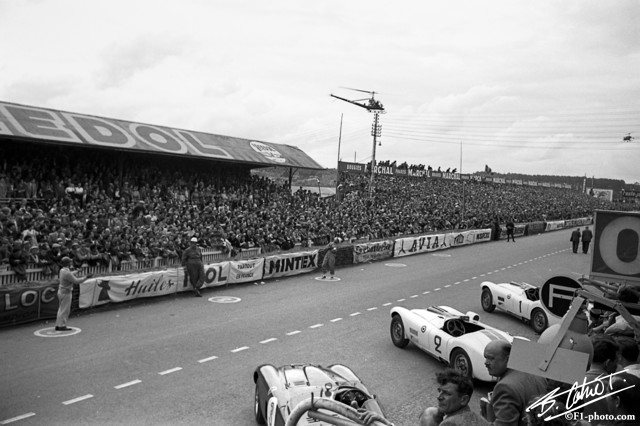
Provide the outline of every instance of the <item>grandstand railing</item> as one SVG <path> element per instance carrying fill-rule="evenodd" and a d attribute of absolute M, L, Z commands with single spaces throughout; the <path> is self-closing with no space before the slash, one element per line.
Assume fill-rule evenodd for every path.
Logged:
<path fill-rule="evenodd" d="M 143 272 L 149 270 L 181 267 L 179 258 L 171 259 L 167 258 L 158 257 L 153 259 L 149 259 L 122 261 L 117 265 L 111 263 L 107 266 L 90 266 L 87 264 L 82 265 L 81 269 L 81 275 L 92 274 L 96 276 L 103 275 L 111 275 L 121 273 Z M 0 287 L 21 282 L 29 283 L 55 281 L 57 277 L 50 268 L 33 265 L 27 265 L 25 276 L 19 276 L 11 269 L 9 265 L 0 265 Z M 203 262 L 206 264 L 232 259 L 231 253 L 215 250 L 203 250 Z M 240 260 L 247 259 L 261 255 L 261 247 L 255 248 L 243 249 L 235 255 L 232 260 Z"/>

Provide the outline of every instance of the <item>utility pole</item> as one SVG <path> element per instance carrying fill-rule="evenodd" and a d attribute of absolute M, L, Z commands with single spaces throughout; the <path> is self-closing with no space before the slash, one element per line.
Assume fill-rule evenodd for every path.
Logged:
<path fill-rule="evenodd" d="M 351 100 L 331 94 L 330 96 L 355 105 L 365 109 L 369 112 L 374 114 L 374 121 L 372 127 L 373 144 L 371 166 L 370 189 L 369 187 L 370 197 L 373 197 L 373 192 L 375 168 L 375 162 L 376 144 L 381 136 L 381 126 L 379 123 L 379 114 L 383 114 L 386 112 L 381 102 L 373 98 L 376 92 L 357 89 L 348 89 L 371 94 L 371 98 L 355 100 Z"/>

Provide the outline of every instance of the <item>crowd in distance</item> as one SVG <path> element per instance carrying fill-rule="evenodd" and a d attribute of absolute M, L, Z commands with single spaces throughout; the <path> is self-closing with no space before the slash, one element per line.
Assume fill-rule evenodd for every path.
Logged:
<path fill-rule="evenodd" d="M 456 229 L 490 228 L 509 219 L 518 222 L 557 220 L 588 216 L 597 208 L 625 209 L 625 205 L 613 205 L 573 190 L 457 181 L 444 179 L 376 176 L 374 191 L 369 193 L 369 175 L 341 174 L 336 198 L 321 199 L 318 194 L 300 188 L 296 190 L 230 165 L 213 172 L 210 164 L 91 151 L 71 151 L 60 148 L 39 156 L 37 147 L 22 146 L 18 149 L 4 151 L 0 175 L 0 265 L 8 265 L 20 275 L 28 265 L 41 266 L 55 274 L 63 256 L 71 257 L 76 265 L 115 265 L 130 260 L 149 260 L 159 257 L 178 262 L 191 237 L 196 236 L 202 247 L 235 253 L 247 248 L 260 247 L 266 252 L 325 244 L 337 237 L 343 240 L 375 239 Z"/>

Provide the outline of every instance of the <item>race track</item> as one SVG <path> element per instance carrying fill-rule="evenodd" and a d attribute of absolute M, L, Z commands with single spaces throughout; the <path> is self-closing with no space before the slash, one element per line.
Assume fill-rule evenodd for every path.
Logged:
<path fill-rule="evenodd" d="M 0 331 L 2 364 L 0 395 L 0 424 L 33 425 L 203 425 L 239 426 L 256 424 L 253 417 L 253 371 L 258 365 L 309 362 L 323 364 L 342 363 L 351 367 L 383 404 L 390 419 L 398 425 L 415 425 L 421 409 L 435 402 L 434 374 L 443 366 L 410 344 L 404 351 L 395 347 L 389 339 L 389 309 L 396 305 L 412 308 L 446 304 L 464 312 L 472 310 L 480 314 L 482 322 L 535 340 L 537 336 L 526 325 L 503 313 L 486 314 L 480 307 L 479 283 L 485 280 L 504 282 L 514 280 L 540 285 L 553 275 L 569 275 L 576 278 L 589 272 L 590 255 L 571 253 L 568 233 L 562 231 L 518 239 L 516 243 L 494 242 L 338 269 L 336 282 L 315 280 L 317 273 L 266 282 L 262 285 L 240 285 L 203 291 L 203 299 L 184 294 L 94 310 L 71 318 L 69 325 L 82 331 L 69 337 L 41 337 L 34 334 L 54 325 L 50 323 L 34 323 Z M 491 389 L 489 384 L 478 383 L 471 407 L 477 410 L 479 396 Z"/>

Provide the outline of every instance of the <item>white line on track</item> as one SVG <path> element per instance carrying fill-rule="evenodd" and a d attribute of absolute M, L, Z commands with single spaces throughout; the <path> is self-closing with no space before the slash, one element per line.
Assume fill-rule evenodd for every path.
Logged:
<path fill-rule="evenodd" d="M 439 291 L 442 289 L 440 288 L 436 288 L 432 291 Z"/>
<path fill-rule="evenodd" d="M 31 413 L 26 413 L 22 415 L 7 419 L 1 422 L 0 421 L 0 425 L 10 424 L 11 423 L 28 418 L 36 415 L 36 413 L 30 412 Z"/>
<path fill-rule="evenodd" d="M 301 333 L 301 331 L 297 330 L 294 331 L 286 333 L 287 336 L 290 336 Z"/>
<path fill-rule="evenodd" d="M 114 386 L 115 389 L 120 389 L 124 388 L 137 384 L 141 383 L 141 380 L 137 379 L 132 381 L 118 385 Z"/>
<path fill-rule="evenodd" d="M 318 324 L 316 324 L 314 325 L 308 327 L 312 329 L 318 328 L 323 326 L 325 325 L 320 323 Z"/>
<path fill-rule="evenodd" d="M 421 294 L 424 294 L 425 295 L 430 293 L 430 291 L 426 291 Z"/>
<path fill-rule="evenodd" d="M 376 307 L 370 307 L 372 308 L 367 308 L 367 311 L 371 311 L 379 309 Z"/>
<path fill-rule="evenodd" d="M 160 375 L 165 375 L 169 374 L 182 370 L 182 367 L 176 367 L 174 368 L 157 373 Z"/>
<path fill-rule="evenodd" d="M 385 303 L 381 306 L 385 306 L 385 307 L 390 305 L 393 303 L 387 302 Z"/>
<path fill-rule="evenodd" d="M 204 363 L 209 361 L 214 360 L 218 358 L 217 356 L 212 356 L 210 357 L 199 360 L 198 359 L 198 363 Z"/>
<path fill-rule="evenodd" d="M 342 320 L 344 318 L 337 317 L 339 318 L 335 318 L 331 320 L 329 321 L 331 322 L 337 322 Z"/>
<path fill-rule="evenodd" d="M 270 338 L 259 342 L 259 343 L 264 344 L 272 342 L 277 340 L 277 338 Z"/>
<path fill-rule="evenodd" d="M 479 277 L 475 276 L 470 279 L 474 280 L 478 278 Z"/>
<path fill-rule="evenodd" d="M 402 302 L 406 300 L 407 299 L 402 298 L 404 299 L 398 299 L 397 302 Z"/>
<path fill-rule="evenodd" d="M 62 402 L 62 404 L 67 405 L 73 404 L 79 402 L 93 397 L 93 395 L 92 394 L 89 394 L 79 397 L 66 401 Z"/>
<path fill-rule="evenodd" d="M 446 288 L 448 288 L 452 286 L 449 284 L 444 286 Z"/>
<path fill-rule="evenodd" d="M 410 298 L 416 298 L 420 296 L 417 295 L 414 295 L 410 296 Z"/>
<path fill-rule="evenodd" d="M 354 312 L 356 313 L 351 313 L 350 316 L 352 317 L 362 314 L 359 312 Z"/>
<path fill-rule="evenodd" d="M 232 350 L 229 352 L 236 353 L 249 349 L 249 347 L 247 346 L 242 346 L 244 347 L 240 347 Z"/>

